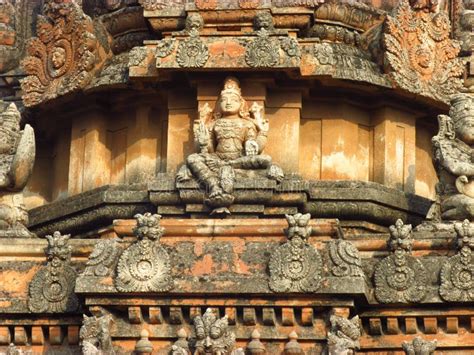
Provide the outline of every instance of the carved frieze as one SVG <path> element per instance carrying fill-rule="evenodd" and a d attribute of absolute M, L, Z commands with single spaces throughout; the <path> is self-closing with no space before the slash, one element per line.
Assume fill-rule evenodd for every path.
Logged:
<path fill-rule="evenodd" d="M 351 242 L 343 240 L 338 240 L 332 241 L 328 244 L 329 255 L 331 263 L 330 271 L 333 276 L 339 277 L 343 277 L 347 276 L 352 277 L 364 277 L 364 273 L 362 270 L 362 264 L 358 250 Z"/>
<path fill-rule="evenodd" d="M 457 254 L 449 258 L 443 265 L 441 271 L 441 284 L 439 292 L 442 299 L 449 302 L 465 302 L 474 301 L 474 257 L 473 253 L 474 243 L 474 224 L 470 223 L 468 219 L 461 223 L 455 223 L 455 228 L 457 235 L 457 242 L 459 250 Z"/>
<path fill-rule="evenodd" d="M 118 262 L 115 281 L 116 289 L 122 292 L 166 292 L 172 288 L 173 284 L 170 272 L 170 265 L 169 256 L 166 250 L 160 245 L 159 241 L 164 232 L 163 228 L 159 226 L 161 216 L 156 214 L 146 213 L 144 215 L 138 214 L 135 217 L 137 221 L 137 226 L 134 230 L 134 234 L 137 236 L 138 240 L 133 244 L 123 251 Z"/>
<path fill-rule="evenodd" d="M 211 354 L 215 354 L 230 355 L 234 348 L 235 344 L 235 335 L 229 328 L 227 316 L 220 318 L 216 315 L 214 310 L 209 307 L 202 316 L 197 316 L 193 319 L 195 338 L 195 350 L 194 354 L 202 355 Z"/>
<path fill-rule="evenodd" d="M 425 298 L 427 291 L 427 273 L 421 261 L 410 255 L 413 241 L 411 235 L 412 226 L 403 224 L 402 220 L 397 220 L 395 225 L 390 226 L 390 234 L 389 247 L 392 253 L 377 263 L 374 274 L 375 290 L 375 296 L 378 302 L 383 303 L 400 303 L 419 302 Z"/>
<path fill-rule="evenodd" d="M 83 355 L 115 355 L 115 350 L 113 346 L 110 331 L 112 319 L 111 315 L 107 314 L 106 315 L 96 316 L 83 316 L 83 323 L 80 329 L 79 336 Z"/>
<path fill-rule="evenodd" d="M 330 324 L 331 326 L 327 336 L 328 342 L 328 355 L 338 355 L 343 354 L 350 355 L 355 353 L 360 347 L 359 339 L 362 333 L 362 329 L 361 322 L 358 316 L 355 316 L 350 319 L 334 314 L 330 315 Z"/>
<path fill-rule="evenodd" d="M 76 271 L 70 266 L 71 248 L 68 243 L 70 235 L 62 235 L 58 231 L 51 235 L 46 236 L 48 243 L 46 250 L 48 261 L 47 265 L 41 268 L 34 276 L 29 286 L 28 301 L 28 307 L 31 312 L 36 313 L 56 313 L 73 312 L 77 310 L 79 306 L 78 299 L 74 292 L 75 281 L 77 276 Z"/>
<path fill-rule="evenodd" d="M 311 233 L 311 228 L 309 225 L 311 214 L 298 214 L 292 215 L 287 215 L 288 228 L 286 231 L 288 241 L 274 250 L 270 257 L 269 267 L 270 275 L 269 286 L 272 291 L 277 292 L 314 292 L 319 288 L 321 279 L 321 270 L 322 264 L 320 254 L 313 246 L 308 243 L 308 239 Z"/>
<path fill-rule="evenodd" d="M 43 15 L 39 15 L 37 21 L 37 37 L 31 39 L 28 44 L 27 49 L 28 54 L 22 63 L 27 77 L 21 80 L 21 84 L 23 92 L 23 101 L 26 106 L 33 106 L 40 103 L 79 89 L 85 88 L 92 80 L 95 70 L 100 67 L 105 59 L 105 55 L 101 51 L 99 42 L 95 35 L 93 22 L 90 17 L 86 15 L 75 1 L 66 1 L 46 0 L 43 7 Z"/>
<path fill-rule="evenodd" d="M 434 352 L 437 346 L 437 340 L 431 341 L 425 340 L 420 337 L 416 337 L 410 342 L 406 342 L 406 341 L 402 343 L 402 347 L 406 355 L 430 355 L 434 354 Z"/>
<path fill-rule="evenodd" d="M 412 8 L 408 0 L 402 0 L 396 9 L 394 15 L 387 17 L 384 33 L 384 43 L 386 50 L 386 65 L 390 77 L 394 85 L 410 92 L 430 97 L 442 101 L 448 101 L 450 96 L 458 91 L 462 84 L 460 77 L 463 72 L 463 66 L 461 61 L 457 56 L 460 49 L 459 43 L 450 38 L 450 23 L 448 15 L 443 11 L 436 13 Z"/>

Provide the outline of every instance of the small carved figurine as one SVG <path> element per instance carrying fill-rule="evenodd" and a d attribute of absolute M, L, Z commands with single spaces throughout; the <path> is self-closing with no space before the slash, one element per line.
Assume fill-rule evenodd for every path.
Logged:
<path fill-rule="evenodd" d="M 182 182 L 190 179 L 191 175 L 201 184 L 205 185 L 208 190 L 208 196 L 205 203 L 214 208 L 213 213 L 229 213 L 228 207 L 233 203 L 234 199 L 233 191 L 235 178 L 240 177 L 266 177 L 274 180 L 281 181 L 283 177 L 282 169 L 272 164 L 270 156 L 261 154 L 266 144 L 269 126 L 268 121 L 263 118 L 261 106 L 255 103 L 248 109 L 247 104 L 241 94 L 238 79 L 230 77 L 225 80 L 224 88 L 221 92 L 212 115 L 209 107 L 205 104 L 200 113 L 200 119 L 195 124 L 195 140 L 200 149 L 199 153 L 192 154 L 187 158 L 185 166 L 178 172 L 177 181 Z"/>
<path fill-rule="evenodd" d="M 429 355 L 434 354 L 434 350 L 435 350 L 437 346 L 437 340 L 431 341 L 424 340 L 420 337 L 415 337 L 412 342 L 403 342 L 402 347 L 407 355 Z"/>
<path fill-rule="evenodd" d="M 448 115 L 438 115 L 439 132 L 432 140 L 434 151 L 434 163 L 436 167 L 439 180 L 437 187 L 439 198 L 441 220 L 461 220 L 465 219 L 474 220 L 474 151 L 473 147 L 474 141 L 474 98 L 467 94 L 457 94 L 451 100 L 451 108 Z"/>
<path fill-rule="evenodd" d="M 107 314 L 99 317 L 95 316 L 89 317 L 85 315 L 83 317 L 83 325 L 81 326 L 79 335 L 80 337 L 82 351 L 84 355 L 115 355 L 115 351 L 113 347 L 110 332 L 110 327 L 112 320 L 111 316 Z"/>
<path fill-rule="evenodd" d="M 328 351 L 329 355 L 351 355 L 360 347 L 359 340 L 361 333 L 361 324 L 358 316 L 354 316 L 353 318 L 349 319 L 333 314 L 330 317 L 331 329 L 328 333 Z"/>
<path fill-rule="evenodd" d="M 227 315 L 219 319 L 211 308 L 208 308 L 203 316 L 196 316 L 194 319 L 194 325 L 196 341 L 195 346 L 195 355 L 229 355 L 231 354 L 235 344 L 235 334 L 228 329 L 228 324 Z"/>
<path fill-rule="evenodd" d="M 17 237 L 26 236 L 33 236 L 26 228 L 28 221 L 28 214 L 23 205 L 23 198 L 21 191 L 25 186 L 32 172 L 35 158 L 35 138 L 33 128 L 27 124 L 22 132 L 20 129 L 20 122 L 21 116 L 15 104 L 11 103 L 0 115 L 0 235 L 13 236 Z M 0 101 L 0 109 L 4 103 Z"/>

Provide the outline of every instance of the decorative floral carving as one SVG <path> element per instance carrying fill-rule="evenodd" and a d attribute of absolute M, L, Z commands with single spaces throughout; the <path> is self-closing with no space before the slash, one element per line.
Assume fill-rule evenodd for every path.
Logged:
<path fill-rule="evenodd" d="M 117 267 L 117 276 L 115 280 L 115 285 L 118 290 L 124 292 L 164 292 L 172 289 L 172 281 L 170 273 L 170 263 L 168 254 L 164 248 L 159 244 L 159 239 L 164 234 L 164 229 L 159 224 L 161 216 L 156 214 L 146 213 L 143 215 L 139 214 L 135 215 L 137 222 L 137 226 L 134 230 L 134 234 L 137 236 L 138 240 L 124 251 L 120 257 Z"/>
<path fill-rule="evenodd" d="M 404 225 L 401 220 L 397 220 L 395 225 L 390 227 L 390 234 L 389 247 L 392 251 L 392 255 L 390 255 L 378 262 L 375 268 L 374 278 L 375 284 L 375 297 L 380 303 L 415 302 L 419 302 L 426 296 L 427 288 L 426 289 L 427 279 L 426 270 L 421 262 L 410 255 L 412 246 L 411 229 L 411 225 Z"/>
<path fill-rule="evenodd" d="M 103 277 L 108 276 L 112 276 L 116 265 L 116 261 L 120 254 L 122 250 L 118 242 L 118 239 L 114 239 L 106 240 L 108 239 L 98 241 L 88 259 L 86 265 L 83 275 L 92 276 L 98 276 Z"/>
<path fill-rule="evenodd" d="M 286 217 L 289 227 L 286 231 L 289 240 L 284 244 L 279 246 L 271 255 L 269 265 L 270 275 L 269 288 L 275 292 L 313 292 L 317 290 L 320 284 L 321 276 L 321 257 L 317 250 L 309 244 L 307 240 L 311 233 L 311 227 L 309 226 L 310 214 L 298 214 L 292 215 L 287 215 Z"/>
<path fill-rule="evenodd" d="M 56 232 L 52 236 L 47 234 L 48 245 L 46 252 L 48 260 L 47 265 L 43 267 L 36 273 L 29 286 L 28 309 L 34 313 L 54 313 L 73 312 L 78 309 L 78 299 L 74 292 L 75 280 L 77 276 L 76 271 L 70 266 L 71 248 L 67 243 L 71 235 L 63 235 L 59 232 Z"/>
<path fill-rule="evenodd" d="M 176 40 L 173 38 L 166 38 L 161 40 L 157 43 L 157 44 L 155 52 L 155 56 L 161 58 L 168 57 L 166 56 L 170 55 L 173 50 L 175 46 Z"/>
<path fill-rule="evenodd" d="M 83 324 L 80 329 L 79 335 L 81 343 L 82 353 L 85 355 L 115 355 L 115 351 L 112 342 L 110 332 L 110 326 L 113 318 L 108 314 L 106 315 L 89 317 L 85 315 L 83 317 Z"/>
<path fill-rule="evenodd" d="M 144 62 L 147 56 L 147 47 L 143 47 L 139 46 L 141 47 L 135 47 L 131 49 L 129 53 L 129 57 L 128 66 L 141 66 Z"/>
<path fill-rule="evenodd" d="M 407 355 L 429 355 L 434 354 L 434 350 L 435 350 L 437 346 L 437 340 L 429 341 L 425 340 L 420 337 L 416 337 L 410 342 L 406 342 L 406 341 L 402 343 L 402 347 Z"/>
<path fill-rule="evenodd" d="M 330 270 L 333 275 L 337 277 L 349 276 L 352 277 L 363 277 L 362 265 L 358 250 L 351 242 L 343 240 L 337 240 L 335 241 L 331 241 L 328 246 L 330 259 L 333 265 Z"/>
<path fill-rule="evenodd" d="M 212 309 L 208 308 L 203 316 L 196 316 L 193 321 L 196 340 L 195 345 L 196 350 L 194 354 L 200 355 L 215 354 L 229 355 L 234 348 L 235 342 L 235 334 L 228 329 L 228 322 L 227 315 L 219 319 Z"/>
<path fill-rule="evenodd" d="M 42 102 L 84 87 L 92 80 L 92 71 L 98 60 L 98 44 L 94 33 L 93 22 L 82 10 L 80 6 L 74 1 L 67 1 L 47 0 L 43 7 L 43 15 L 38 15 L 37 26 L 38 37 L 30 40 L 27 49 L 28 55 L 22 63 L 25 71 L 28 76 L 21 81 L 21 85 L 24 92 L 23 101 L 26 106 L 33 106 Z"/>
<path fill-rule="evenodd" d="M 474 301 L 474 260 L 472 250 L 474 247 L 474 224 L 469 223 L 469 220 L 466 220 L 462 223 L 455 223 L 455 229 L 457 233 L 457 242 L 459 250 L 458 253 L 447 260 L 442 267 L 441 272 L 441 284 L 439 292 L 441 297 L 446 301 L 455 302 L 459 302 Z"/>
<path fill-rule="evenodd" d="M 139 2 L 143 7 L 146 11 L 153 11 L 166 9 L 180 7 L 178 6 L 184 7 L 184 0 L 139 0 Z"/>
<path fill-rule="evenodd" d="M 206 63 L 209 57 L 209 51 L 207 45 L 199 38 L 199 32 L 203 26 L 203 21 L 202 16 L 196 13 L 191 13 L 186 20 L 186 27 L 185 32 L 189 33 L 189 38 L 180 41 L 176 55 L 176 62 L 182 67 L 196 68 L 197 67 L 203 67 Z"/>
<path fill-rule="evenodd" d="M 432 97 L 442 101 L 448 101 L 449 97 L 458 91 L 462 84 L 460 77 L 463 72 L 463 66 L 461 60 L 457 58 L 460 48 L 458 43 L 450 39 L 450 24 L 448 15 L 444 12 L 435 13 L 414 10 L 410 5 L 408 0 L 402 0 L 396 10 L 394 16 L 388 16 L 385 29 L 384 42 L 386 49 L 386 59 L 390 76 L 394 84 L 408 91 Z"/>
<path fill-rule="evenodd" d="M 301 58 L 301 53 L 297 40 L 291 37 L 284 37 L 280 39 L 280 45 L 281 47 L 289 57 L 292 57 Z"/>
<path fill-rule="evenodd" d="M 256 39 L 247 43 L 245 56 L 245 60 L 248 65 L 252 67 L 271 67 L 277 64 L 279 60 L 279 43 L 270 37 L 270 32 L 274 31 L 273 23 L 273 19 L 270 13 L 266 12 L 258 13 L 254 21 L 256 30 Z"/>
<path fill-rule="evenodd" d="M 358 316 L 354 316 L 353 318 L 349 319 L 333 314 L 330 317 L 331 330 L 328 333 L 328 351 L 329 355 L 336 355 L 345 354 L 349 355 L 354 354 L 354 351 L 360 348 L 359 339 L 362 332 L 361 322 Z"/>

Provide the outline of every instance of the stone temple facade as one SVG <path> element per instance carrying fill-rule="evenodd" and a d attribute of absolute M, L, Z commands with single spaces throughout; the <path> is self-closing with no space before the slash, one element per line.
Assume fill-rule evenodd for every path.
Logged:
<path fill-rule="evenodd" d="M 2 0 L 0 12 L 0 354 L 170 354 L 174 355 L 287 354 L 474 354 L 474 0 Z"/>

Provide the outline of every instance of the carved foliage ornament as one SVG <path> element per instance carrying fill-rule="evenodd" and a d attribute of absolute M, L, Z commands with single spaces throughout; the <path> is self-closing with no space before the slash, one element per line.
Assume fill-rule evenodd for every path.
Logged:
<path fill-rule="evenodd" d="M 28 309 L 34 313 L 50 313 L 72 312 L 78 310 L 78 299 L 74 292 L 75 281 L 77 276 L 76 271 L 70 266 L 71 248 L 67 243 L 71 235 L 61 235 L 58 231 L 51 235 L 46 236 L 48 242 L 48 246 L 46 250 L 48 261 L 47 265 L 40 269 L 34 277 L 29 286 Z"/>
<path fill-rule="evenodd" d="M 182 67 L 187 67 L 192 68 L 203 67 L 206 63 L 209 57 L 209 51 L 207 45 L 199 38 L 199 32 L 203 26 L 203 21 L 202 16 L 196 13 L 191 13 L 186 20 L 186 27 L 185 31 L 190 35 L 187 39 L 180 41 L 176 55 L 176 62 Z"/>
<path fill-rule="evenodd" d="M 462 84 L 460 77 L 463 72 L 463 66 L 461 60 L 457 58 L 460 48 L 459 44 L 449 38 L 450 30 L 450 24 L 448 16 L 445 12 L 433 13 L 412 8 L 408 0 L 402 0 L 398 6 L 393 16 L 387 16 L 384 38 L 384 44 L 386 48 L 386 60 L 390 77 L 395 85 L 411 92 L 431 97 L 443 101 L 448 101 L 449 96 L 457 92 Z"/>
<path fill-rule="evenodd" d="M 117 276 L 115 280 L 115 285 L 118 290 L 124 292 L 164 292 L 170 290 L 172 286 L 172 281 L 170 273 L 170 265 L 169 256 L 165 249 L 158 243 L 165 230 L 159 226 L 160 215 L 148 213 L 143 214 L 145 215 L 137 214 L 135 217 L 137 221 L 137 226 L 134 230 L 134 234 L 137 236 L 138 240 L 124 251 L 120 257 L 117 267 Z"/>
<path fill-rule="evenodd" d="M 311 233 L 311 227 L 309 226 L 310 214 L 298 214 L 292 215 L 287 215 L 286 218 L 289 226 L 286 232 L 289 240 L 285 244 L 278 246 L 271 255 L 269 265 L 270 275 L 269 288 L 275 292 L 313 292 L 317 290 L 320 284 L 321 276 L 321 257 L 317 250 L 309 244 L 307 240 Z"/>
<path fill-rule="evenodd" d="M 411 235 L 411 225 L 404 225 L 401 220 L 397 220 L 395 225 L 390 227 L 390 235 L 389 246 L 392 251 L 392 254 L 383 259 L 376 265 L 374 274 L 375 288 L 375 298 L 381 303 L 398 303 L 419 302 L 425 297 L 427 290 L 426 286 L 427 282 L 427 277 L 425 268 L 421 262 L 410 255 L 413 241 Z"/>
<path fill-rule="evenodd" d="M 474 301 L 474 260 L 472 250 L 474 247 L 474 225 L 467 220 L 462 223 L 455 223 L 455 229 L 457 233 L 457 240 L 459 249 L 458 253 L 445 262 L 441 270 L 441 277 L 440 296 L 446 301 L 455 302 L 464 301 Z"/>
<path fill-rule="evenodd" d="M 37 37 L 30 40 L 27 47 L 27 56 L 22 63 L 25 71 L 28 76 L 20 82 L 24 92 L 23 99 L 26 106 L 33 106 L 42 102 L 84 87 L 91 81 L 93 68 L 97 59 L 97 43 L 91 18 L 84 14 L 80 6 L 74 1 L 67 1 L 47 0 L 43 7 L 43 15 L 38 15 L 37 26 Z"/>
<path fill-rule="evenodd" d="M 195 344 L 196 350 L 195 354 L 220 354 L 224 355 L 232 353 L 235 343 L 235 334 L 228 329 L 228 322 L 227 315 L 219 319 L 212 309 L 208 308 L 203 316 L 197 316 L 193 319 L 196 340 Z"/>
<path fill-rule="evenodd" d="M 248 43 L 246 48 L 245 59 L 246 63 L 251 67 L 271 67 L 277 64 L 279 60 L 279 43 L 270 37 L 270 33 L 274 31 L 272 15 L 267 12 L 258 13 L 255 19 L 256 39 Z"/>

